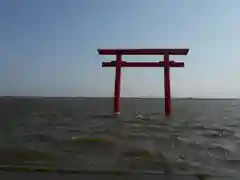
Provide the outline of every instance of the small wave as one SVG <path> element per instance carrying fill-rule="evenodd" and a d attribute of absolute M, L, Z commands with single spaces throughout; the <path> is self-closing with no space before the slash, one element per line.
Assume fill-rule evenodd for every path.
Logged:
<path fill-rule="evenodd" d="M 195 125 L 191 125 L 190 128 L 194 130 L 205 130 L 206 128 L 201 124 L 193 124 Z"/>
<path fill-rule="evenodd" d="M 38 161 L 47 162 L 56 160 L 56 156 L 55 155 L 50 153 L 51 152 L 43 152 L 35 150 L 23 149 L 0 149 L 0 164 L 16 164 L 28 162 L 40 162 Z"/>
<path fill-rule="evenodd" d="M 106 119 L 106 118 L 109 119 L 116 118 L 116 116 L 112 114 L 102 114 L 98 115 L 90 115 L 91 118 L 100 118 L 103 119 L 101 118 Z"/>
<path fill-rule="evenodd" d="M 206 131 L 204 132 L 204 131 L 200 133 L 205 137 L 209 137 L 212 138 L 221 137 L 222 135 L 222 134 L 215 131 Z"/>
<path fill-rule="evenodd" d="M 212 153 L 215 157 L 220 159 L 225 160 L 228 158 L 229 154 L 234 153 L 228 149 L 224 147 L 220 144 L 214 144 L 216 145 L 212 145 L 211 147 L 208 147 L 208 151 Z"/>
<path fill-rule="evenodd" d="M 51 136 L 46 134 L 38 133 L 28 133 L 24 135 L 24 139 L 28 140 L 26 141 L 39 142 L 52 142 L 56 140 Z"/>
<path fill-rule="evenodd" d="M 107 137 L 95 137 L 79 136 L 74 136 L 73 138 L 72 136 L 72 141 L 80 145 L 98 145 L 102 144 L 103 146 L 103 144 L 108 145 L 113 145 L 114 141 L 115 142 L 113 138 Z"/>

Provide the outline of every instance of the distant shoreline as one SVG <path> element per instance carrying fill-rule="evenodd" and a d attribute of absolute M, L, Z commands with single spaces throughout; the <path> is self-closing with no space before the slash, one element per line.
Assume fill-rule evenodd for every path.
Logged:
<path fill-rule="evenodd" d="M 112 97 L 84 97 L 78 96 L 80 97 L 74 97 L 68 96 L 70 97 L 58 96 L 0 96 L 0 99 L 60 99 L 58 100 L 63 99 L 105 99 L 114 98 Z M 172 97 L 173 101 L 174 99 L 185 100 L 240 100 L 240 98 L 210 98 L 192 97 Z M 164 99 L 164 97 L 121 97 L 121 99 Z"/>

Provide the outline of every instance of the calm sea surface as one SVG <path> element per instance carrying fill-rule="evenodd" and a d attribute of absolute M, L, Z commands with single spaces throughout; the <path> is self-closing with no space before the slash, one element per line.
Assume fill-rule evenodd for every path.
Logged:
<path fill-rule="evenodd" d="M 153 171 L 165 172 L 167 174 L 188 173 L 194 174 L 202 173 L 220 177 L 215 179 L 240 179 L 240 100 L 214 100 L 176 99 L 172 101 L 173 107 L 173 113 L 171 117 L 165 119 L 164 113 L 163 99 L 140 99 L 126 98 L 121 100 L 121 117 L 112 117 L 112 98 L 74 98 L 70 99 L 38 98 L 1 98 L 0 103 L 0 165 L 21 165 L 32 167 L 64 168 L 109 170 L 114 169 L 122 170 Z"/>

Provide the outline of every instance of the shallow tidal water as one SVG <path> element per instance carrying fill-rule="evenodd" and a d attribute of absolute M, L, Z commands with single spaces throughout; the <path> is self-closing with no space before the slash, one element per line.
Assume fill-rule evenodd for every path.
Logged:
<path fill-rule="evenodd" d="M 112 98 L 107 98 L 1 98 L 0 103 L 0 134 L 0 166 L 3 170 L 7 167 L 23 167 L 36 168 L 43 167 L 50 172 L 59 169 L 78 169 L 84 171 L 105 171 L 118 173 L 133 170 L 139 176 L 143 176 L 143 172 L 163 173 L 166 179 L 181 174 L 192 174 L 192 178 L 223 179 L 240 179 L 240 157 L 240 110 L 240 100 L 218 100 L 176 99 L 172 100 L 173 108 L 173 113 L 171 117 L 165 118 L 163 112 L 164 99 L 152 99 L 122 98 L 121 103 L 121 114 L 118 118 L 112 115 Z"/>

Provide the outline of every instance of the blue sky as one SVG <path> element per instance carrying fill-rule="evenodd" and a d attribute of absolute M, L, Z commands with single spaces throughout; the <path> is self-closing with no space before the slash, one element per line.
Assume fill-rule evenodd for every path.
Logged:
<path fill-rule="evenodd" d="M 217 0 L 204 0 L 200 1 L 188 0 L 120 0 L 38 0 L 0 0 L 0 20 L 1 24 L 0 31 L 0 95 L 47 96 L 113 96 L 114 68 L 101 68 L 101 61 L 106 60 L 114 60 L 113 57 L 98 56 L 96 48 L 191 48 L 188 56 L 175 56 L 170 59 L 185 62 L 185 68 L 171 68 L 171 75 L 172 95 L 178 97 L 186 96 L 203 97 L 240 97 L 240 56 L 239 52 L 240 42 L 240 16 L 239 12 L 240 0 L 221 1 Z M 124 68 L 121 96 L 163 96 L 163 68 Z M 135 61 L 159 61 L 161 57 L 150 56 L 138 57 L 139 56 L 130 57 L 126 56 L 124 60 Z"/>

